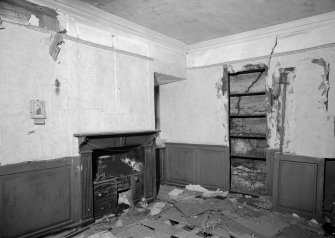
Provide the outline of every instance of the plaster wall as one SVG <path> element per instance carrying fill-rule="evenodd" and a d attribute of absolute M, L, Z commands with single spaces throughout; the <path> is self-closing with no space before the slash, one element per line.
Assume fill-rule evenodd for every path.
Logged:
<path fill-rule="evenodd" d="M 227 92 L 224 96 L 222 91 L 217 89 L 217 84 L 220 83 L 223 76 L 223 66 L 213 67 L 212 68 L 188 70 L 188 79 L 180 82 L 160 86 L 160 98 L 161 138 L 170 142 L 193 143 L 205 144 L 228 145 L 227 124 Z"/>
<path fill-rule="evenodd" d="M 109 46 L 113 46 L 117 49 L 147 57 L 150 57 L 154 59 L 153 66 L 153 71 L 177 77 L 186 78 L 186 48 L 180 48 L 159 43 L 153 40 L 146 39 L 133 34 L 122 31 L 118 29 L 85 19 L 79 16 L 70 16 L 60 11 L 58 18 L 68 33 L 66 34 L 99 44 Z"/>
<path fill-rule="evenodd" d="M 243 70 L 247 64 L 264 64 L 269 68 L 265 86 L 267 91 L 279 86 L 280 69 L 295 67 L 287 76 L 289 83 L 286 89 L 286 99 L 283 95 L 284 89 L 282 84 L 281 93 L 278 97 L 273 99 L 272 105 L 267 100 L 268 114 L 268 149 L 273 149 L 287 153 L 309 156 L 322 157 L 335 157 L 335 76 L 332 67 L 335 57 L 335 35 L 332 30 L 335 26 L 334 20 L 323 23 L 318 23 L 318 27 L 312 24 L 305 26 L 303 30 L 291 29 L 268 35 L 246 38 L 234 41 L 228 43 L 224 41 L 207 47 L 191 48 L 187 56 L 188 76 L 187 81 L 161 87 L 161 109 L 163 113 L 161 119 L 162 138 L 170 142 L 195 143 L 227 144 L 228 124 L 227 119 L 228 109 L 226 100 L 218 100 L 215 82 L 221 78 L 223 67 L 227 67 L 230 72 Z M 325 67 L 315 62 L 325 62 Z M 328 103 L 327 110 L 325 104 L 326 99 Z M 191 106 L 197 103 L 201 106 Z M 326 78 L 329 71 L 328 82 Z M 175 119 L 168 115 L 174 115 Z M 200 119 L 204 123 L 199 123 Z"/>
<path fill-rule="evenodd" d="M 308 18 L 275 26 L 264 28 L 214 40 L 191 45 L 186 57 L 188 68 L 208 66 L 215 64 L 220 64 L 255 58 L 268 58 L 275 46 L 274 54 L 282 54 L 286 52 L 301 50 L 308 48 L 334 43 L 335 41 L 335 35 L 333 32 L 335 25 L 335 11 L 330 13 L 312 18 Z"/>
<path fill-rule="evenodd" d="M 26 161 L 52 159 L 67 156 L 78 155 L 77 138 L 72 137 L 74 133 L 83 132 L 115 131 L 124 130 L 149 130 L 154 129 L 153 78 L 153 61 L 90 46 L 65 39 L 56 62 L 49 54 L 49 48 L 52 34 L 29 29 L 25 27 L 3 22 L 5 29 L 0 30 L 0 69 L 1 73 L 0 82 L 0 105 L 2 109 L 0 113 L 0 161 L 2 165 Z M 30 102 L 29 101 L 38 99 L 46 102 L 46 116 L 45 125 L 34 125 L 34 121 L 30 117 Z M 57 89 L 54 83 L 57 78 L 62 85 Z"/>

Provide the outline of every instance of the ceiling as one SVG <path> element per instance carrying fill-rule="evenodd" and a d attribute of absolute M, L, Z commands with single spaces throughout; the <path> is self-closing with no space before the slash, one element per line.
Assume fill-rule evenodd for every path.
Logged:
<path fill-rule="evenodd" d="M 93 6 L 145 27 L 181 41 L 187 44 L 191 44 L 239 33 L 269 26 L 303 18 L 328 12 L 335 11 L 335 0 L 80 0 Z"/>

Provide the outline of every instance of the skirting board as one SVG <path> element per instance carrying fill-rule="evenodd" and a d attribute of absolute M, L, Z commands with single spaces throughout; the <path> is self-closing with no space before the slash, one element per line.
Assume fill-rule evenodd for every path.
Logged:
<path fill-rule="evenodd" d="M 165 164 L 166 184 L 179 186 L 183 186 L 189 184 L 199 184 L 210 189 L 217 189 L 219 188 L 225 191 L 229 190 L 230 180 L 230 171 L 229 150 L 229 146 L 195 144 L 177 143 L 165 143 Z"/>
<path fill-rule="evenodd" d="M 273 187 L 273 209 L 282 212 L 295 213 L 307 218 L 316 218 L 317 220 L 321 220 L 322 216 L 323 192 L 324 180 L 324 159 L 302 156 L 278 153 L 276 153 L 275 157 Z"/>

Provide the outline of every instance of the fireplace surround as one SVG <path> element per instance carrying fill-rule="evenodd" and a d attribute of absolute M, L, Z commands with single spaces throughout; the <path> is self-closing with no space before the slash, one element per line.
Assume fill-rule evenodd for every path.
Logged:
<path fill-rule="evenodd" d="M 73 135 L 78 138 L 80 156 L 81 186 L 81 215 L 83 223 L 89 223 L 109 212 L 114 211 L 117 206 L 117 194 L 122 191 L 130 190 L 135 202 L 144 197 L 149 201 L 154 199 L 156 195 L 156 168 L 155 139 L 159 132 L 156 129 L 151 131 L 115 132 L 93 133 L 78 133 Z"/>

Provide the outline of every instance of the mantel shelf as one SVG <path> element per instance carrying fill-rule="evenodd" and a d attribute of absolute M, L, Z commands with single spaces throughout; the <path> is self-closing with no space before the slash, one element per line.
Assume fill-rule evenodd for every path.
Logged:
<path fill-rule="evenodd" d="M 146 130 L 144 131 L 123 131 L 105 132 L 88 132 L 76 133 L 75 132 L 74 137 L 106 137 L 111 136 L 109 137 L 128 136 L 147 135 L 159 133 L 161 131 L 159 130 Z"/>

